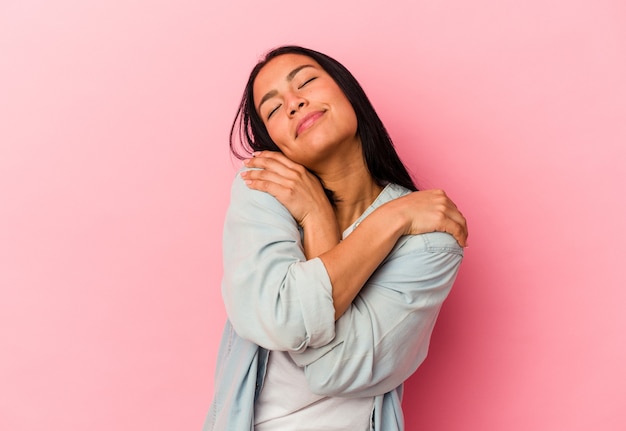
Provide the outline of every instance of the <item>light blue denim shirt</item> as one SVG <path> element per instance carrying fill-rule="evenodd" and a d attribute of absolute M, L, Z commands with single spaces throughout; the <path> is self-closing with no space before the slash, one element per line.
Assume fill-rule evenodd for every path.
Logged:
<path fill-rule="evenodd" d="M 335 323 L 331 281 L 320 258 L 306 260 L 302 245 L 302 232 L 288 210 L 269 194 L 249 189 L 238 174 L 232 186 L 230 205 L 226 216 L 223 240 L 224 271 L 222 293 L 228 317 L 220 345 L 215 382 L 215 393 L 204 427 L 204 431 L 253 431 L 254 402 L 262 387 L 269 350 L 287 351 L 295 362 L 303 368 L 309 387 L 314 393 L 342 397 L 375 397 L 372 425 L 374 431 L 402 431 L 404 427 L 401 405 L 403 383 L 417 368 L 426 356 L 433 327 L 442 304 L 453 284 L 464 252 L 454 238 L 446 233 L 432 233 L 402 237 L 371 277 L 345 313 Z M 364 218 L 380 205 L 411 192 L 400 186 L 390 183 L 355 223 L 344 232 L 344 238 L 352 232 Z"/>

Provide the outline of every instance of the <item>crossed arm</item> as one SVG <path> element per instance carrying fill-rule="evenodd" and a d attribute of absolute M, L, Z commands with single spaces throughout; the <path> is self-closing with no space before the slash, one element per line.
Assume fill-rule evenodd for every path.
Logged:
<path fill-rule="evenodd" d="M 450 235 L 444 233 L 414 234 L 439 230 L 455 230 L 458 242 L 465 243 L 466 225 L 454 221 L 461 213 L 439 192 L 410 193 L 381 206 L 361 222 L 358 228 L 343 241 L 339 241 L 336 227 L 313 229 L 325 216 L 304 220 L 297 218 L 301 213 L 261 187 L 254 188 L 254 173 L 235 180 L 224 232 L 224 298 L 230 320 L 238 334 L 267 349 L 289 351 L 297 364 L 303 367 L 313 392 L 342 396 L 362 396 L 383 393 L 399 385 L 413 372 L 425 357 L 431 332 L 440 307 L 454 281 L 463 250 Z M 300 229 L 304 231 L 304 243 Z"/>
<path fill-rule="evenodd" d="M 359 231 L 342 241 L 333 210 L 324 193 L 319 180 L 303 167 L 277 152 L 263 152 L 247 162 L 247 166 L 261 169 L 241 172 L 249 188 L 269 193 L 285 206 L 304 231 L 303 247 L 306 259 L 318 257 L 322 260 L 331 280 L 336 319 L 342 315 L 362 288 L 366 281 L 403 235 L 413 235 L 436 231 L 447 232 L 454 236 L 461 246 L 466 246 L 467 228 L 465 219 L 451 200 L 440 190 L 434 190 L 412 193 L 382 205 L 359 225 Z"/>

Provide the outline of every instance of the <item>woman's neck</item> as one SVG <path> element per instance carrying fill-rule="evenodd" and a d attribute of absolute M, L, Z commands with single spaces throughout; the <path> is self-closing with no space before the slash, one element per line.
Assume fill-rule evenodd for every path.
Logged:
<path fill-rule="evenodd" d="M 342 165 L 335 169 L 327 172 L 318 173 L 325 187 L 333 192 L 335 200 L 335 212 L 341 233 L 354 222 L 372 203 L 382 191 L 382 187 L 378 185 L 370 173 L 362 156 L 360 155 L 349 162 L 343 161 Z"/>

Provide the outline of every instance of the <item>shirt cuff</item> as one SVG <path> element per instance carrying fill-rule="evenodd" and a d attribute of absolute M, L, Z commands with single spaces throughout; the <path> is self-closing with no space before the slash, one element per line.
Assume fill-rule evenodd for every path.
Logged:
<path fill-rule="evenodd" d="M 324 264 L 319 258 L 314 258 L 302 264 L 294 265 L 288 276 L 293 278 L 293 285 L 297 286 L 305 329 L 307 336 L 307 346 L 312 347 L 317 347 L 325 345 L 332 341 L 335 335 L 335 313 L 332 296 L 332 285 Z M 312 283 L 305 283 L 301 280 L 312 280 Z"/>

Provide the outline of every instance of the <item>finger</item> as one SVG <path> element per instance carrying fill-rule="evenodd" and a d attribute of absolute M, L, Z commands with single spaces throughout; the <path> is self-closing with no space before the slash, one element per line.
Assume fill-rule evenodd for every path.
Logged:
<path fill-rule="evenodd" d="M 268 193 L 278 199 L 281 203 L 285 204 L 286 200 L 292 193 L 292 189 L 286 187 L 284 182 L 276 181 L 271 181 L 264 179 L 260 178 L 250 179 L 246 175 L 242 175 L 243 180 L 249 188 L 255 190 Z"/>
<path fill-rule="evenodd" d="M 303 184 L 300 178 L 292 178 L 283 176 L 276 172 L 265 169 L 253 169 L 255 170 L 242 171 L 240 175 L 249 188 L 270 193 L 285 205 L 297 195 L 304 196 L 310 191 L 310 188 Z"/>
<path fill-rule="evenodd" d="M 269 169 L 273 167 L 275 169 L 280 166 L 287 168 L 286 164 L 282 163 L 280 159 L 276 159 L 265 157 L 255 157 L 253 158 L 244 160 L 243 164 L 248 167 L 254 168 Z"/>
<path fill-rule="evenodd" d="M 450 232 L 455 238 L 459 244 L 463 247 L 467 247 L 467 239 L 468 235 L 467 226 L 463 220 L 463 223 L 453 222 L 451 223 L 450 230 L 453 232 Z"/>
<path fill-rule="evenodd" d="M 440 224 L 446 232 L 453 234 L 461 246 L 465 246 L 467 235 L 467 223 L 465 218 L 459 210 L 455 207 L 444 206 L 438 216 Z"/>
<path fill-rule="evenodd" d="M 444 231 L 448 233 L 454 237 L 457 241 L 461 247 L 466 247 L 467 233 L 462 225 L 450 219 L 444 224 Z"/>
<path fill-rule="evenodd" d="M 465 218 L 460 211 L 459 211 L 455 208 L 455 209 L 450 211 L 447 213 L 447 217 L 459 225 L 466 235 L 467 235 L 467 222 Z"/>
<path fill-rule="evenodd" d="M 311 182 L 309 176 L 304 172 L 297 172 L 279 164 L 280 165 L 270 166 L 266 168 L 246 170 L 242 170 L 242 178 L 252 181 L 256 180 L 273 182 L 275 183 L 284 185 L 292 189 L 308 190 L 311 189 Z"/>
<path fill-rule="evenodd" d="M 261 163 L 264 161 L 275 161 L 291 169 L 298 170 L 305 169 L 302 165 L 297 163 L 286 157 L 283 153 L 275 151 L 263 151 L 261 152 L 255 152 L 253 160 L 257 160 Z"/>
<path fill-rule="evenodd" d="M 306 173 L 306 169 L 302 165 L 292 162 L 285 157 L 257 157 L 244 161 L 245 167 L 265 169 L 269 171 L 273 171 L 287 178 L 296 178 L 301 177 Z"/>
<path fill-rule="evenodd" d="M 439 189 L 427 190 L 431 193 L 432 198 L 443 212 L 444 219 L 449 219 L 450 225 L 445 231 L 452 234 L 453 233 L 459 244 L 465 247 L 467 244 L 468 231 L 466 219 L 458 209 L 455 203 L 446 195 L 445 191 Z"/>
<path fill-rule="evenodd" d="M 249 187 L 257 189 L 259 185 L 254 185 L 262 182 L 275 183 L 279 185 L 283 184 L 284 185 L 293 183 L 293 179 L 286 177 L 275 171 L 267 169 L 252 169 L 250 170 L 245 170 L 240 173 L 241 176 Z"/>
<path fill-rule="evenodd" d="M 452 202 L 448 199 L 442 200 L 438 198 L 435 198 L 435 203 L 431 203 L 431 209 L 434 219 L 434 223 L 439 231 L 444 231 L 453 235 L 457 240 L 461 246 L 465 247 L 467 238 L 467 223 L 465 218 Z"/>

